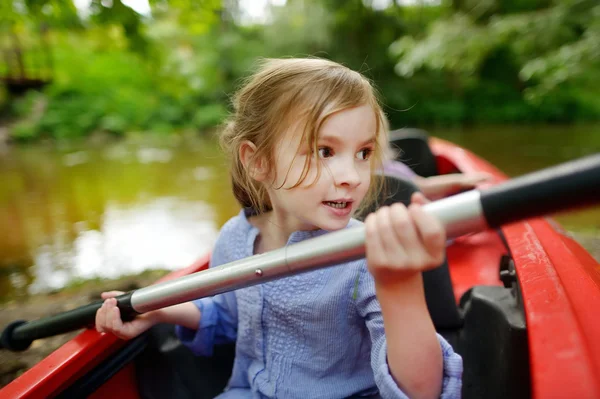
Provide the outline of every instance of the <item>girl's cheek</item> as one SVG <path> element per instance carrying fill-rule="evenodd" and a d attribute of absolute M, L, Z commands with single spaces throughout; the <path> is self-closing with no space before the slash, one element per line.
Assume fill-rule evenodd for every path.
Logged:
<path fill-rule="evenodd" d="M 361 179 L 365 186 L 369 186 L 371 182 L 371 177 L 372 175 L 370 170 L 369 170 L 365 172 L 361 175 Z"/>
<path fill-rule="evenodd" d="M 296 185 L 303 175 L 306 160 L 306 156 L 301 155 L 297 155 L 292 163 L 284 163 L 279 167 L 277 169 L 281 175 L 277 180 L 278 187 L 283 186 L 282 188 L 290 188 Z M 316 176 L 317 165 L 315 161 L 311 160 L 309 165 L 309 169 L 300 186 L 301 187 L 309 185 L 313 182 Z"/>
<path fill-rule="evenodd" d="M 360 174 L 361 181 L 363 184 L 363 188 L 368 188 L 370 185 L 372 178 L 373 173 L 370 167 L 366 167 L 368 168 L 362 168 Z"/>
<path fill-rule="evenodd" d="M 368 162 L 361 162 L 359 167 L 358 168 L 362 176 L 364 174 L 370 177 L 373 172 L 373 170 L 370 163 Z"/>

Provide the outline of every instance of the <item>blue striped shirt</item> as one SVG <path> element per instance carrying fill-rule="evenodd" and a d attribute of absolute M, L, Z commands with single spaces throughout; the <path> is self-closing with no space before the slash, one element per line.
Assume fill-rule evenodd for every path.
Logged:
<path fill-rule="evenodd" d="M 177 333 L 182 342 L 198 355 L 211 356 L 214 344 L 236 342 L 236 354 L 231 377 L 224 393 L 218 398 L 343 398 L 355 395 L 372 395 L 378 392 L 384 398 L 406 398 L 392 377 L 387 362 L 386 341 L 380 305 L 376 299 L 374 282 L 364 259 L 314 271 L 194 301 L 202 315 L 197 331 L 177 326 Z M 238 260 L 253 255 L 258 229 L 250 224 L 243 211 L 223 226 L 212 255 L 211 267 Z M 461 389 L 462 359 L 442 337 L 438 335 L 444 359 L 443 387 L 442 398 L 460 398 Z M 324 234 L 323 230 L 294 232 L 289 238 L 288 245 Z M 361 223 L 352 219 L 348 227 Z"/>

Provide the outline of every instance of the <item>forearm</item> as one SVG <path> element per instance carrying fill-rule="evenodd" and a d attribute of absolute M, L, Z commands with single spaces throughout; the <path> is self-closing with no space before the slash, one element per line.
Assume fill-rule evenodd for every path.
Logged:
<path fill-rule="evenodd" d="M 157 323 L 164 323 L 180 325 L 193 330 L 197 330 L 201 318 L 201 314 L 197 306 L 190 302 L 183 303 L 154 311 L 149 316 Z"/>
<path fill-rule="evenodd" d="M 421 273 L 385 284 L 376 283 L 376 293 L 381 306 L 387 345 L 387 359 L 391 374 L 400 388 L 411 398 L 438 398 L 441 393 L 443 373 L 443 359 L 440 345 L 432 322 L 428 312 L 424 296 Z"/>
<path fill-rule="evenodd" d="M 433 200 L 438 199 L 457 192 L 462 188 L 459 174 L 450 174 L 448 175 L 433 176 L 428 178 L 416 177 L 414 181 L 422 193 L 428 198 Z"/>

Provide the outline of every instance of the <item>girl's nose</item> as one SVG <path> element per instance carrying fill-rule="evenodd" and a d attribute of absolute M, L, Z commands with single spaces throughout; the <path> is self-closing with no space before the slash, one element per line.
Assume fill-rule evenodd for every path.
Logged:
<path fill-rule="evenodd" d="M 345 162 L 338 164 L 337 172 L 335 177 L 335 181 L 337 185 L 346 186 L 353 188 L 359 185 L 361 181 L 360 175 L 354 162 L 354 159 L 350 162 Z"/>

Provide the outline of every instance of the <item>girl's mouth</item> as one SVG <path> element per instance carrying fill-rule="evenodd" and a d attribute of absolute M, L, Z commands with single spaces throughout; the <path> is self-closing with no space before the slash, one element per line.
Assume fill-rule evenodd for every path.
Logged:
<path fill-rule="evenodd" d="M 341 201 L 323 201 L 322 203 L 326 208 L 328 210 L 328 214 L 336 218 L 347 218 L 351 214 L 352 210 L 352 206 L 353 202 L 351 201 L 339 200 Z"/>
<path fill-rule="evenodd" d="M 343 201 L 345 202 L 339 201 L 323 201 L 324 204 L 333 208 L 340 209 L 344 209 L 350 206 L 351 206 L 351 202 Z"/>

